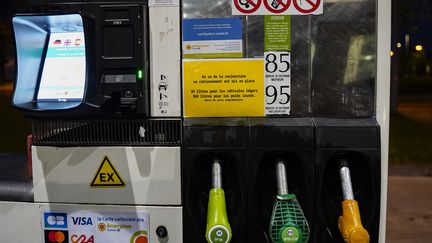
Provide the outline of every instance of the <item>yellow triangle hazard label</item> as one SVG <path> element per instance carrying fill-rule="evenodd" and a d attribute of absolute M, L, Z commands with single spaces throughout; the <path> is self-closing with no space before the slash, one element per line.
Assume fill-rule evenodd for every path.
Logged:
<path fill-rule="evenodd" d="M 93 187 L 107 188 L 118 187 L 124 187 L 126 186 L 123 180 L 107 156 L 105 156 L 90 186 Z"/>

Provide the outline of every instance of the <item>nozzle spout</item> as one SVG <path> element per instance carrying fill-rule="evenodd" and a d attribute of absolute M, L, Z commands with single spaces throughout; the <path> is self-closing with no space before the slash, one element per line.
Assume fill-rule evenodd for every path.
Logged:
<path fill-rule="evenodd" d="M 344 200 L 354 200 L 354 196 L 351 179 L 350 172 L 349 167 L 348 169 L 348 164 L 347 160 L 343 159 L 340 162 L 340 168 L 339 172 L 341 180 L 343 195 Z"/>
<path fill-rule="evenodd" d="M 278 191 L 278 195 L 287 195 L 288 193 L 288 186 L 287 179 L 286 166 L 284 161 L 282 160 L 278 160 L 276 164 L 276 171 L 277 181 Z"/>
<path fill-rule="evenodd" d="M 221 162 L 219 159 L 215 159 L 213 160 L 212 169 L 212 185 L 213 189 L 221 189 L 222 187 L 222 171 Z"/>

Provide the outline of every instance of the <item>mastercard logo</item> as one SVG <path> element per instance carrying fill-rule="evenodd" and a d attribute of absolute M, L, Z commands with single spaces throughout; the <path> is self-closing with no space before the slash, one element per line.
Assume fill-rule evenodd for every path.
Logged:
<path fill-rule="evenodd" d="M 138 231 L 134 233 L 131 238 L 130 243 L 148 243 L 148 236 L 146 231 Z"/>
<path fill-rule="evenodd" d="M 67 243 L 68 241 L 68 231 L 50 230 L 45 230 L 45 243 Z"/>

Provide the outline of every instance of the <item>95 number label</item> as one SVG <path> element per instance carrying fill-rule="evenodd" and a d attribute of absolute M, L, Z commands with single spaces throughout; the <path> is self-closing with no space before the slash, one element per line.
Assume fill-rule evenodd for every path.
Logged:
<path fill-rule="evenodd" d="M 266 115 L 290 115 L 291 87 L 291 53 L 287 51 L 281 51 L 279 52 L 265 52 L 264 56 L 265 82 L 265 111 Z"/>

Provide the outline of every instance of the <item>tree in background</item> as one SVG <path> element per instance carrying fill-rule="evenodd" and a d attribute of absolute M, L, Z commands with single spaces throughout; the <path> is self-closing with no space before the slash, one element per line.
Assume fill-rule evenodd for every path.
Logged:
<path fill-rule="evenodd" d="M 432 48 L 432 6 L 429 0 L 418 0 L 414 1 L 396 0 L 392 0 L 392 43 L 391 48 L 393 52 L 392 63 L 392 71 L 391 110 L 394 114 L 397 109 L 398 94 L 432 94 L 432 82 L 427 79 L 432 79 L 430 68 L 431 61 L 429 53 Z M 415 50 L 415 45 L 422 45 L 423 49 L 421 51 Z"/>

